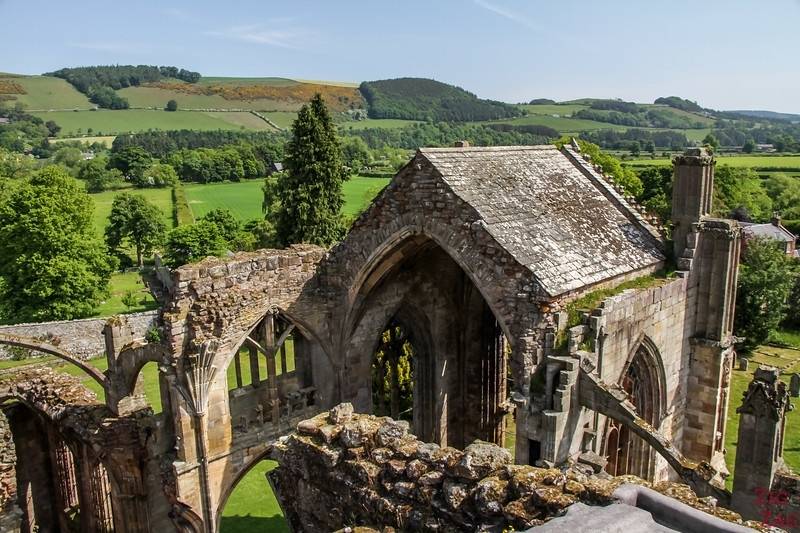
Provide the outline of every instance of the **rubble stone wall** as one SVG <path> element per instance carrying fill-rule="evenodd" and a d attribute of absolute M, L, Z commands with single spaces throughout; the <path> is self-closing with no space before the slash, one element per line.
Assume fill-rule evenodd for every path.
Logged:
<path fill-rule="evenodd" d="M 420 441 L 408 432 L 407 422 L 353 413 L 351 404 L 340 404 L 331 410 L 299 424 L 296 433 L 282 439 L 274 446 L 272 454 L 280 466 L 269 475 L 285 514 L 296 532 L 335 531 L 348 526 L 391 527 L 406 531 L 478 531 L 490 527 L 500 530 L 508 528 L 522 529 L 541 524 L 562 513 L 565 508 L 579 501 L 589 504 L 604 505 L 614 501 L 612 494 L 622 483 L 635 483 L 647 486 L 701 510 L 731 521 L 742 523 L 738 515 L 698 498 L 686 486 L 668 482 L 653 485 L 632 476 L 612 478 L 588 465 L 575 464 L 564 470 L 511 464 L 511 455 L 506 449 L 477 440 L 462 451 Z"/>
<path fill-rule="evenodd" d="M 108 318 L 92 318 L 76 320 L 18 324 L 14 325 L 0 326 L 0 333 L 43 340 L 47 341 L 68 353 L 82 359 L 88 359 L 104 354 L 105 344 L 103 333 L 103 328 Z M 158 310 L 128 314 L 125 316 L 135 338 L 144 338 L 148 329 L 155 325 L 158 315 Z M 10 358 L 10 352 L 0 345 L 0 359 Z"/>

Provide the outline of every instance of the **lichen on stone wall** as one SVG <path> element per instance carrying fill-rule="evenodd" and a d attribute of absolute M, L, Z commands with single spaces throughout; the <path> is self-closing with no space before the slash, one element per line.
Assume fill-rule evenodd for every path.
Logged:
<path fill-rule="evenodd" d="M 623 482 L 647 486 L 696 508 L 727 520 L 742 523 L 738 514 L 717 507 L 710 499 L 699 499 L 687 486 L 669 482 L 651 484 L 634 476 L 612 477 L 587 464 L 577 463 L 562 469 L 515 465 L 508 450 L 479 440 L 462 450 L 422 442 L 412 435 L 406 422 L 353 413 L 351 404 L 342 404 L 329 411 L 300 423 L 295 434 L 282 438 L 273 448 L 272 455 L 281 465 L 269 475 L 286 515 L 295 531 L 334 531 L 347 527 L 373 527 L 379 529 L 461 531 L 523 529 L 539 525 L 564 513 L 566 508 L 579 501 L 591 505 L 604 505 L 615 501 L 613 493 Z"/>

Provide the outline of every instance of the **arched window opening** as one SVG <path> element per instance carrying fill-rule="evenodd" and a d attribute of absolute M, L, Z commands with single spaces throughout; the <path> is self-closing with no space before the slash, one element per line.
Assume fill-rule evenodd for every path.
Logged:
<path fill-rule="evenodd" d="M 373 366 L 373 410 L 376 415 L 411 421 L 413 420 L 413 399 L 412 395 L 414 384 L 414 348 L 405 330 L 396 320 L 392 320 L 385 331 L 381 335 Z"/>
<path fill-rule="evenodd" d="M 252 427 L 299 417 L 309 413 L 316 404 L 316 391 L 312 377 L 312 352 L 315 348 L 315 343 L 309 342 L 292 321 L 278 310 L 272 310 L 250 331 L 228 365 L 227 370 L 230 409 L 234 426 L 242 432 Z"/>
<path fill-rule="evenodd" d="M 628 395 L 628 400 L 636 409 L 638 416 L 657 430 L 662 416 L 664 388 L 661 364 L 653 347 L 640 344 L 625 371 L 619 384 Z M 605 471 L 614 476 L 630 474 L 646 479 L 651 479 L 655 473 L 655 452 L 646 442 L 630 431 L 628 427 L 610 419 L 606 423 L 606 435 L 604 441 L 603 452 L 608 461 Z"/>
<path fill-rule="evenodd" d="M 470 276 L 441 246 L 422 236 L 414 236 L 386 251 L 363 276 L 364 282 L 359 291 L 350 348 L 351 360 L 358 361 L 350 375 L 359 409 L 370 409 L 373 413 L 408 420 L 415 435 L 422 440 L 463 448 L 478 439 L 504 445 L 506 424 L 514 417 L 508 417 L 508 371 L 509 343 L 489 304 Z M 364 383 L 369 383 L 369 395 L 365 395 Z"/>

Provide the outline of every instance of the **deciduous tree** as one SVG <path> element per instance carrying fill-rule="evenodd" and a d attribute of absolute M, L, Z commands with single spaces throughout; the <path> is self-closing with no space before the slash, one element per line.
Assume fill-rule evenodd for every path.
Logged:
<path fill-rule="evenodd" d="M 225 250 L 225 242 L 216 224 L 206 221 L 201 221 L 194 224 L 181 226 L 170 231 L 167 237 L 164 257 L 166 264 L 173 268 L 202 259 L 208 256 L 218 256 Z"/>
<path fill-rule="evenodd" d="M 166 228 L 161 210 L 141 195 L 127 193 L 123 193 L 116 196 L 113 202 L 108 225 L 105 231 L 105 238 L 107 246 L 113 251 L 118 252 L 120 247 L 126 243 L 130 243 L 136 249 L 137 265 L 141 268 L 143 264 L 143 255 L 151 253 L 155 248 L 163 242 Z"/>
<path fill-rule="evenodd" d="M 96 237 L 91 223 L 93 207 L 92 200 L 81 185 L 62 168 L 50 165 L 37 172 L 0 199 L 0 308 L 6 314 L 5 319 L 18 322 L 69 319 L 90 315 L 106 294 L 109 280 L 114 264 L 102 244 Z"/>
<path fill-rule="evenodd" d="M 748 239 L 745 245 L 740 268 L 736 303 L 735 326 L 735 335 L 746 337 L 742 347 L 746 353 L 766 341 L 785 317 L 789 295 L 795 281 L 795 275 L 791 261 L 775 240 L 762 237 Z"/>

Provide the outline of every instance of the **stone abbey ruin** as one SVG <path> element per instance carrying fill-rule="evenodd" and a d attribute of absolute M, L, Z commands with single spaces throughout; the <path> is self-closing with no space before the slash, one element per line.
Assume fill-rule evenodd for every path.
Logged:
<path fill-rule="evenodd" d="M 145 341 L 143 322 L 115 316 L 93 334 L 104 343 L 109 369 L 100 373 L 64 342 L 23 329 L 1 329 L 0 342 L 51 354 L 77 364 L 105 390 L 103 402 L 73 377 L 34 365 L 0 378 L 2 397 L 0 477 L 1 529 L 15 531 L 218 532 L 222 510 L 235 485 L 252 466 L 270 455 L 281 463 L 270 478 L 291 526 L 298 531 L 336 530 L 347 526 L 452 531 L 519 529 L 591 522 L 587 515 L 616 520 L 611 502 L 627 502 L 631 510 L 686 518 L 684 530 L 745 531 L 743 519 L 763 520 L 764 493 L 788 495 L 777 513 L 798 512 L 799 480 L 782 466 L 782 437 L 789 395 L 772 370 L 759 370 L 740 406 L 739 452 L 733 493 L 724 489 L 724 439 L 734 353 L 732 329 L 740 239 L 738 223 L 710 217 L 715 160 L 700 148 L 675 158 L 672 241 L 573 145 L 520 147 L 420 149 L 354 224 L 344 240 L 329 250 L 307 245 L 209 259 L 174 270 L 166 281 L 164 304 L 155 319 L 161 340 Z M 141 370 L 149 362 L 157 365 L 163 412 L 154 415 L 144 398 Z M 580 310 L 574 304 L 594 292 L 648 276 L 649 281 Z M 377 360 L 390 342 L 401 342 L 405 359 Z M 411 365 L 410 389 L 396 379 L 399 364 Z M 510 422 L 515 436 L 513 453 L 502 448 Z M 660 276 L 672 257 L 676 275 Z"/>

